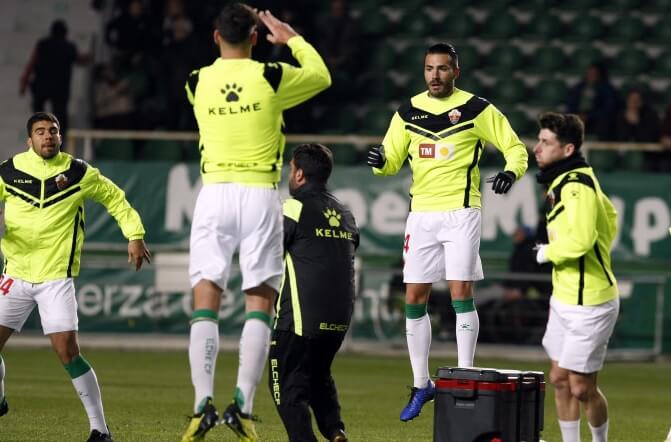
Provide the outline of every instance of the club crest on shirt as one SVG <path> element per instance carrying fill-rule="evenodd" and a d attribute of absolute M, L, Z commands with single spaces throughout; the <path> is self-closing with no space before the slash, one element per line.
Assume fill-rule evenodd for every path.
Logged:
<path fill-rule="evenodd" d="M 62 190 L 68 186 L 69 185 L 69 181 L 67 177 L 63 174 L 62 173 L 55 177 L 56 188 L 57 186 L 58 190 Z"/>
<path fill-rule="evenodd" d="M 462 114 L 461 113 L 458 109 L 453 109 L 448 113 L 448 117 L 450 121 L 453 125 L 459 122 L 460 119 Z"/>

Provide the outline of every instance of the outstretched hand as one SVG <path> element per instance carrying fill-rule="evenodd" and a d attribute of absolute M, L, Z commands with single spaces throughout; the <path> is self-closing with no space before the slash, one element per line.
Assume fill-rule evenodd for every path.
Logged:
<path fill-rule="evenodd" d="M 145 259 L 147 263 L 151 263 L 151 254 L 142 239 L 137 239 L 129 241 L 128 246 L 128 263 L 134 263 L 136 272 L 140 269 Z"/>
<path fill-rule="evenodd" d="M 266 39 L 273 44 L 286 44 L 289 39 L 295 36 L 299 35 L 290 25 L 276 18 L 269 10 L 267 10 L 258 12 L 258 16 L 261 21 L 267 28 L 269 32 Z"/>

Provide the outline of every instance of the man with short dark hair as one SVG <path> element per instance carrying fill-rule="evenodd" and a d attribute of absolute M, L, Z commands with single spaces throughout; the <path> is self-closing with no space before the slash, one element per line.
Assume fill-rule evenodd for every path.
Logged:
<path fill-rule="evenodd" d="M 314 413 L 319 431 L 329 441 L 346 441 L 335 384 L 331 375 L 331 365 L 349 327 L 354 303 L 354 255 L 359 242 L 359 233 L 352 213 L 325 188 L 333 166 L 332 152 L 321 144 L 302 144 L 295 149 L 290 163 L 289 188 L 292 198 L 284 202 L 284 242 L 285 266 L 283 283 L 276 306 L 277 312 L 269 356 L 269 385 L 274 401 L 291 442 L 317 442 L 311 426 L 310 407 Z"/>
<path fill-rule="evenodd" d="M 6 229 L 1 244 L 5 265 L 0 280 L 0 352 L 14 331 L 20 331 L 34 307 L 38 307 L 44 334 L 48 336 L 54 349 L 69 375 L 89 418 L 91 432 L 87 442 L 111 442 L 112 438 L 106 424 L 98 381 L 90 364 L 80 353 L 77 332 L 78 326 L 77 305 L 73 278 L 79 274 L 81 250 L 84 242 L 84 200 L 90 199 L 102 204 L 118 223 L 128 241 L 128 259 L 139 271 L 145 259 L 149 263 L 150 255 L 143 241 L 145 231 L 138 213 L 130 206 L 123 191 L 93 167 L 60 151 L 61 139 L 58 120 L 53 114 L 41 112 L 31 116 L 27 123 L 27 142 L 29 149 L 0 164 L 0 200 L 5 201 L 5 219 Z M 0 355 L 0 417 L 9 411 L 4 391 L 5 365 Z"/>
<path fill-rule="evenodd" d="M 479 321 L 473 298 L 473 282 L 484 278 L 479 253 L 481 227 L 480 194 L 480 174 L 477 166 L 484 149 L 485 142 L 489 142 L 502 152 L 506 161 L 505 169 L 492 178 L 494 193 L 507 193 L 513 184 L 527 169 L 527 151 L 503 114 L 487 101 L 455 87 L 455 81 L 460 74 L 457 52 L 451 44 L 439 43 L 428 48 L 425 56 L 424 76 L 428 90 L 420 93 L 403 103 L 393 117 L 382 144 L 370 149 L 367 161 L 375 175 L 395 175 L 408 158 L 412 173 L 411 210 L 407 220 L 403 249 L 404 265 L 403 273 L 406 286 L 406 336 L 414 380 L 409 402 L 400 414 L 401 421 L 408 421 L 418 416 L 424 404 L 434 398 L 435 390 L 429 375 L 428 361 L 431 338 L 431 324 L 426 310 L 432 283 L 447 279 L 456 315 L 456 335 L 459 367 L 472 367 L 479 329 Z"/>
<path fill-rule="evenodd" d="M 584 136 L 584 125 L 576 114 L 544 113 L 539 118 L 540 130 L 534 152 L 540 171 L 536 179 L 547 188 L 548 210 L 546 215 L 549 244 L 538 246 L 537 263 L 553 263 L 553 292 L 550 301 L 550 313 L 543 345 L 551 361 L 550 381 L 555 386 L 555 401 L 563 442 L 580 442 L 580 406 L 584 407 L 594 442 L 606 442 L 608 433 L 608 414 L 606 398 L 597 386 L 597 376 L 604 363 L 608 342 L 612 334 L 619 311 L 618 287 L 611 266 L 610 250 L 617 231 L 617 214 L 611 202 L 603 192 L 593 170 L 586 162 L 580 151 Z"/>
<path fill-rule="evenodd" d="M 282 214 L 277 185 L 280 179 L 285 141 L 282 112 L 310 98 L 331 84 L 329 72 L 317 51 L 287 24 L 277 19 L 268 11 L 256 12 L 247 5 L 231 2 L 219 15 L 214 36 L 221 55 L 214 63 L 191 73 L 186 84 L 187 97 L 192 104 L 200 132 L 201 171 L 203 185 L 197 200 L 191 229 L 189 273 L 193 292 L 193 309 L 189 349 L 192 382 L 195 390 L 194 413 L 182 442 L 199 441 L 218 422 L 218 414 L 212 402 L 215 367 L 219 341 L 218 324 L 221 297 L 231 271 L 233 255 L 238 248 L 246 315 L 240 341 L 238 373 L 233 401 L 223 413 L 223 421 L 244 441 L 257 441 L 252 415 L 254 397 L 268 354 L 272 310 L 282 277 Z M 257 23 L 259 18 L 269 30 L 267 38 L 271 43 L 289 46 L 300 67 L 279 63 L 262 63 L 251 60 L 251 51 L 258 38 Z"/>

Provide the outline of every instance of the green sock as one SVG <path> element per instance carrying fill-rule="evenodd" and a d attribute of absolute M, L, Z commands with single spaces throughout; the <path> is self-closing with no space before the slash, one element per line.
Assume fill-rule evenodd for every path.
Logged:
<path fill-rule="evenodd" d="M 66 370 L 69 374 L 72 379 L 78 378 L 89 371 L 91 367 L 88 361 L 83 357 L 83 356 L 79 355 L 74 358 L 68 363 L 64 365 Z"/>
<path fill-rule="evenodd" d="M 452 304 L 454 309 L 456 313 L 465 313 L 470 312 L 475 310 L 475 307 L 473 298 L 462 300 L 452 300 Z"/>
<path fill-rule="evenodd" d="M 405 312 L 406 318 L 411 319 L 417 319 L 421 318 L 427 314 L 427 303 L 417 304 L 410 304 L 406 303 L 405 308 Z"/>

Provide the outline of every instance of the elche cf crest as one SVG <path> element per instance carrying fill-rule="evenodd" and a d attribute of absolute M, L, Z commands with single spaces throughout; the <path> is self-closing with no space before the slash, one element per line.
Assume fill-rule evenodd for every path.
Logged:
<path fill-rule="evenodd" d="M 69 182 L 68 178 L 62 173 L 55 177 L 56 188 L 57 186 L 58 190 L 62 190 L 68 186 Z"/>
<path fill-rule="evenodd" d="M 453 109 L 448 113 L 448 117 L 450 121 L 453 125 L 459 122 L 460 119 L 462 114 L 461 113 L 458 109 Z"/>

